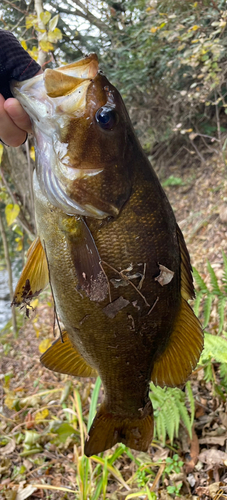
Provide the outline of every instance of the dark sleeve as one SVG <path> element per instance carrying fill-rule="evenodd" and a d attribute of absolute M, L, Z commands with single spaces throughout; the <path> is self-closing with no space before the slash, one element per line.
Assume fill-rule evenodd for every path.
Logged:
<path fill-rule="evenodd" d="M 11 93 L 9 83 L 12 78 L 18 81 L 22 81 L 30 78 L 34 76 L 41 68 L 39 64 L 38 65 L 23 48 L 19 42 L 11 32 L 4 30 L 0 29 L 0 92 L 4 97 L 6 99 L 10 97 L 13 97 Z"/>

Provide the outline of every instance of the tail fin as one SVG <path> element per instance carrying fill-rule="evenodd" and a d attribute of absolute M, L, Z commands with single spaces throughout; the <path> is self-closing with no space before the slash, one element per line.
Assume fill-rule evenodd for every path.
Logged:
<path fill-rule="evenodd" d="M 114 415 L 108 412 L 104 402 L 100 407 L 89 431 L 87 439 L 86 439 L 84 452 L 87 457 L 97 454 L 110 448 L 119 442 L 120 442 L 133 449 L 140 451 L 147 451 L 153 437 L 153 429 L 154 425 L 153 416 L 153 410 L 151 402 L 149 401 L 141 412 L 141 418 L 132 418 Z"/>

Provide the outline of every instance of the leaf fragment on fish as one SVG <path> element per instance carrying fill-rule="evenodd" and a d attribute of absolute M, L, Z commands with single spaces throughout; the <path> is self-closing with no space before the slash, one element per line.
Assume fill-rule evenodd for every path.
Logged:
<path fill-rule="evenodd" d="M 106 306 L 103 310 L 103 311 L 106 315 L 107 316 L 112 319 L 116 316 L 119 311 L 120 311 L 129 304 L 129 301 L 123 298 L 125 297 L 121 296 Z"/>
<path fill-rule="evenodd" d="M 160 264 L 158 264 L 160 272 L 159 276 L 155 277 L 155 281 L 158 281 L 162 287 L 163 286 L 169 284 L 173 278 L 174 274 L 174 272 L 170 270 L 166 267 Z"/>

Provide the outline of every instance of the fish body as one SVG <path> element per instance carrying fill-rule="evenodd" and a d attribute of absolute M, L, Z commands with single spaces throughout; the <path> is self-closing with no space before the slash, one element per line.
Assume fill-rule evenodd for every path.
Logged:
<path fill-rule="evenodd" d="M 203 334 L 199 323 L 187 302 L 194 294 L 189 257 L 182 234 L 166 196 L 136 137 L 124 104 L 119 93 L 99 70 L 96 55 L 91 55 L 76 63 L 54 70 L 46 70 L 44 74 L 14 86 L 14 95 L 18 98 L 33 120 L 37 162 L 34 180 L 35 206 L 38 238 L 33 244 L 16 290 L 14 300 L 15 305 L 26 304 L 50 281 L 57 312 L 64 326 L 63 339 L 58 339 L 42 356 L 41 361 L 47 368 L 77 376 L 101 376 L 105 397 L 91 426 L 85 446 L 85 454 L 89 456 L 109 448 L 120 441 L 134 449 L 146 451 L 153 437 L 153 413 L 149 393 L 149 384 L 151 380 L 160 385 L 178 386 L 184 384 L 197 362 L 203 345 Z"/>

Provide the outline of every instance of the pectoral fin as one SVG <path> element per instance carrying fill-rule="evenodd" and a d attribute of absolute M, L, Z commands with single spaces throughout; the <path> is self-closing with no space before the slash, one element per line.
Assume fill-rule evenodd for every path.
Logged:
<path fill-rule="evenodd" d="M 174 326 L 167 348 L 157 361 L 155 362 L 151 378 L 154 383 L 161 386 L 161 387 L 168 386 L 172 387 L 184 384 L 198 362 L 203 346 L 203 332 L 199 320 L 197 319 L 188 303 L 182 297 L 181 302 L 181 306 L 177 317 Z"/>
<path fill-rule="evenodd" d="M 41 356 L 40 360 L 43 365 L 50 370 L 75 376 L 84 377 L 96 377 L 97 373 L 95 369 L 88 365 L 82 357 L 72 345 L 69 339 L 66 331 L 64 331 L 62 335 L 63 337 L 63 343 L 59 337 L 46 352 Z"/>
<path fill-rule="evenodd" d="M 27 261 L 22 271 L 22 273 L 17 285 L 16 288 L 12 304 L 17 306 L 24 305 L 29 305 L 31 300 L 35 297 L 46 287 L 49 281 L 48 267 L 45 252 L 43 248 L 39 237 L 37 237 L 32 243 L 28 251 L 27 256 Z"/>

